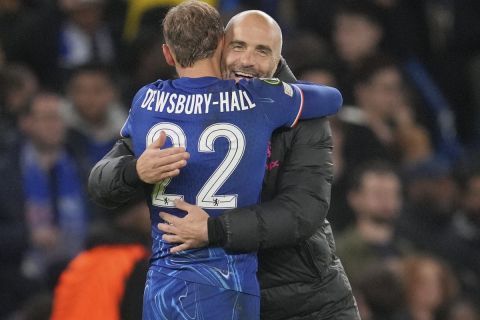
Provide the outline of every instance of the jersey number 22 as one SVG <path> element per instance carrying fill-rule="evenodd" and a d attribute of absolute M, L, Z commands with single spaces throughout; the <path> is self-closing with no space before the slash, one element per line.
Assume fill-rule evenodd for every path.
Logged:
<path fill-rule="evenodd" d="M 237 167 L 243 156 L 245 148 L 245 137 L 242 131 L 235 125 L 228 123 L 216 123 L 208 127 L 201 133 L 198 143 L 198 152 L 205 153 L 215 152 L 214 147 L 214 143 L 217 138 L 222 137 L 228 140 L 229 146 L 226 156 L 196 195 L 196 205 L 203 208 L 210 209 L 231 209 L 237 207 L 237 199 L 238 195 L 234 194 L 226 195 L 216 195 L 217 192 Z M 174 146 L 187 148 L 187 138 L 181 127 L 173 123 L 166 122 L 162 122 L 153 126 L 149 131 L 146 137 L 146 142 L 147 146 L 157 139 L 163 130 L 166 135 L 171 141 Z M 152 205 L 160 207 L 175 207 L 174 202 L 175 199 L 183 199 L 184 195 L 172 194 L 165 194 L 166 188 L 171 181 L 170 177 L 155 185 L 152 194 Z"/>

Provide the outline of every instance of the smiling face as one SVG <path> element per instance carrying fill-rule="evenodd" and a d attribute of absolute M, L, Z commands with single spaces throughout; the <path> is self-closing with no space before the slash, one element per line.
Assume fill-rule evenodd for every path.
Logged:
<path fill-rule="evenodd" d="M 225 33 L 225 42 L 222 66 L 224 79 L 234 79 L 258 77 L 272 77 L 280 59 L 282 39 L 281 31 L 277 23 L 270 17 L 262 12 L 256 11 L 246 11 L 232 18 L 226 28 Z"/>

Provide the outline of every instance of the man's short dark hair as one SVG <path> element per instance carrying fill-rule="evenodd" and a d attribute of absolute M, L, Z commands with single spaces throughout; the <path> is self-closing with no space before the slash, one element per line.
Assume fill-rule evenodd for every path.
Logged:
<path fill-rule="evenodd" d="M 353 75 L 354 80 L 353 81 L 355 85 L 365 84 L 369 82 L 380 72 L 386 69 L 395 68 L 401 72 L 397 63 L 395 59 L 387 55 L 383 54 L 375 54 L 362 59 L 358 67 L 355 71 Z"/>
<path fill-rule="evenodd" d="M 112 66 L 106 64 L 93 62 L 92 63 L 88 63 L 80 65 L 76 67 L 70 72 L 69 77 L 69 81 L 70 81 L 80 75 L 87 74 L 97 74 L 101 75 L 110 82 L 114 82 L 114 71 Z"/>
<path fill-rule="evenodd" d="M 389 162 L 385 160 L 379 159 L 375 159 L 370 161 L 366 161 L 358 165 L 354 170 L 350 179 L 349 184 L 349 191 L 356 191 L 360 190 L 363 186 L 363 180 L 366 175 L 370 173 L 380 175 L 391 175 L 399 177 L 398 173 L 393 165 Z"/>
<path fill-rule="evenodd" d="M 163 32 L 166 43 L 169 45 L 175 56 L 178 63 L 183 67 L 190 67 L 198 60 L 209 58 L 213 55 L 224 32 L 224 27 L 220 15 L 216 9 L 206 3 L 198 1 L 187 1 L 176 6 L 169 10 L 163 21 Z"/>
<path fill-rule="evenodd" d="M 382 13 L 380 9 L 377 5 L 370 1 L 343 0 L 345 1 L 339 1 L 335 14 L 337 15 L 359 16 L 364 18 L 374 24 L 379 26 L 383 26 Z"/>

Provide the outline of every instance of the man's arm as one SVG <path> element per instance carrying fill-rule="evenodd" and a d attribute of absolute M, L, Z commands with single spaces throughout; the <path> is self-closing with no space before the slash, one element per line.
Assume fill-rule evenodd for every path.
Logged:
<path fill-rule="evenodd" d="M 272 142 L 273 149 L 289 146 L 289 150 L 285 152 L 278 175 L 268 174 L 264 187 L 269 191 L 263 193 L 263 202 L 258 205 L 226 211 L 222 216 L 216 218 L 210 217 L 199 207 L 181 202 L 178 207 L 190 213 L 182 219 L 164 213 L 160 216 L 170 224 L 159 224 L 159 228 L 166 233 L 163 237 L 166 241 L 180 243 L 172 252 L 208 245 L 213 246 L 220 246 L 227 250 L 244 252 L 277 247 L 293 246 L 311 236 L 324 221 L 329 208 L 331 183 L 333 176 L 333 167 L 331 155 L 332 145 L 331 132 L 327 118 L 302 121 L 295 129 L 274 135 Z"/>
<path fill-rule="evenodd" d="M 232 251 L 251 251 L 276 247 L 292 246 L 305 239 L 309 238 L 324 221 L 328 211 L 330 200 L 331 182 L 333 178 L 332 147 L 331 132 L 327 118 L 301 121 L 295 129 L 274 134 L 272 138 L 272 151 L 281 149 L 279 156 L 283 161 L 279 175 L 268 174 L 265 181 L 261 204 L 245 208 L 239 208 L 227 211 L 218 218 L 208 217 L 207 213 L 197 206 L 181 203 L 181 209 L 190 213 L 182 219 L 161 212 L 161 218 L 172 224 L 160 223 L 158 228 L 167 233 L 162 237 L 167 241 L 180 244 L 176 247 L 172 248 L 172 252 L 209 245 L 222 247 Z M 279 63 L 276 74 L 282 81 L 295 83 L 296 79 L 283 59 Z M 289 148 L 288 152 L 284 151 L 285 148 Z"/>
<path fill-rule="evenodd" d="M 218 230 L 224 229 L 224 239 L 211 239 L 212 242 L 224 241 L 222 245 L 225 249 L 237 251 L 248 251 L 278 247 L 293 246 L 308 238 L 323 224 L 329 208 L 330 200 L 331 183 L 333 179 L 332 146 L 332 139 L 329 124 L 326 118 L 302 121 L 298 127 L 288 132 L 278 134 L 272 138 L 272 149 L 274 153 L 277 146 L 281 148 L 291 142 L 290 148 L 286 153 L 277 176 L 269 174 L 265 181 L 261 204 L 246 208 L 235 209 L 220 217 L 209 222 L 209 226 Z"/>
<path fill-rule="evenodd" d="M 147 147 L 138 160 L 134 156 L 130 139 L 123 138 L 118 140 L 109 153 L 92 168 L 89 178 L 88 185 L 89 194 L 97 204 L 110 209 L 116 209 L 139 198 L 144 196 L 143 191 L 144 183 L 155 183 L 163 179 L 175 176 L 179 174 L 181 168 L 185 166 L 189 155 L 184 148 L 176 148 L 160 149 L 165 142 L 166 137 L 163 132 L 158 139 Z"/>

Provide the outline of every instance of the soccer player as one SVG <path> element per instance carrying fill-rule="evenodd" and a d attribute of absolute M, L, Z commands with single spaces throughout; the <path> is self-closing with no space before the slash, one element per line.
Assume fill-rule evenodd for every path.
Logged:
<path fill-rule="evenodd" d="M 183 199 L 203 207 L 212 216 L 218 216 L 225 210 L 256 203 L 259 196 L 266 158 L 268 140 L 274 128 L 295 124 L 304 108 L 302 116 L 306 118 L 335 114 L 341 104 L 341 96 L 335 88 L 307 85 L 289 85 L 276 79 L 255 80 L 220 80 L 220 61 L 223 44 L 223 29 L 218 11 L 203 2 L 189 1 L 171 9 L 164 20 L 164 54 L 168 63 L 175 66 L 180 78 L 175 80 L 157 81 L 142 88 L 134 98 L 128 120 L 122 130 L 122 135 L 132 139 L 136 156 L 140 155 L 146 147 L 165 134 L 172 145 L 184 147 L 192 154 L 189 163 L 175 179 L 164 180 L 148 190 L 152 222 L 153 254 L 147 279 L 144 301 L 144 319 L 181 319 L 195 315 L 207 319 L 255 319 L 259 317 L 259 291 L 256 279 L 256 253 L 229 254 L 220 248 L 199 249 L 171 254 L 169 250 L 171 245 L 162 239 L 162 233 L 157 230 L 159 208 L 182 217 L 182 212 L 174 208 L 176 200 Z"/>

